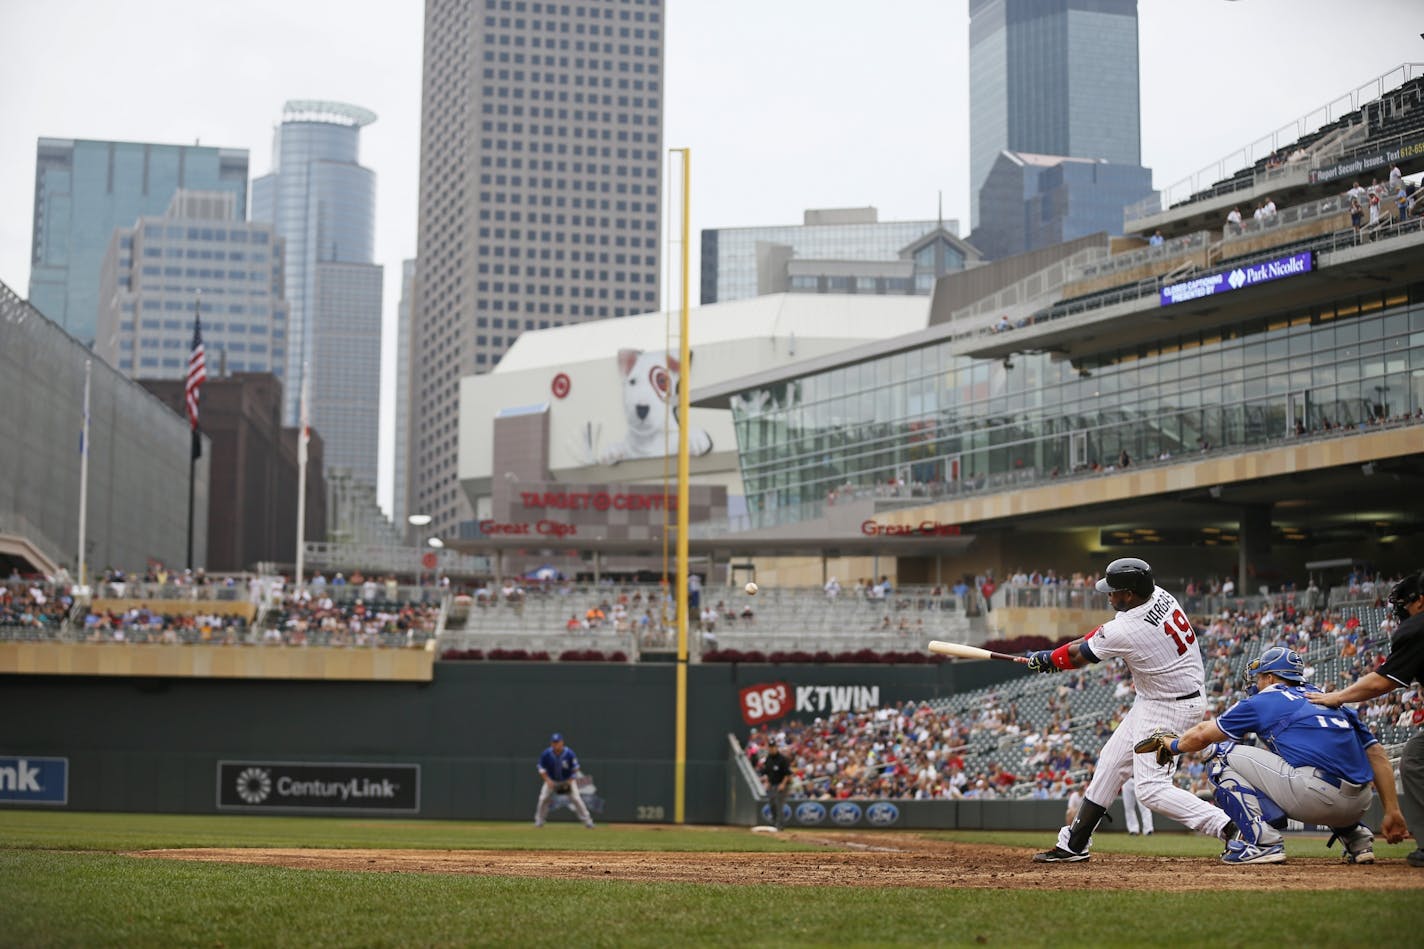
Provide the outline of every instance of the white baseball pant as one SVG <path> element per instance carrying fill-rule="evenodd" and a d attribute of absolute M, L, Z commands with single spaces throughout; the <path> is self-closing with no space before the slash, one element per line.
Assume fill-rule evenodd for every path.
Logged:
<path fill-rule="evenodd" d="M 1138 697 L 1127 715 L 1101 749 L 1094 776 L 1085 793 L 1087 800 L 1105 807 L 1117 797 L 1128 777 L 1134 779 L 1136 796 L 1143 806 L 1183 824 L 1194 831 L 1217 837 L 1230 818 L 1220 808 L 1170 783 L 1177 764 L 1157 765 L 1154 755 L 1134 753 L 1132 746 L 1158 728 L 1168 728 L 1181 734 L 1204 718 L 1205 700 L 1198 695 L 1184 700 L 1160 700 Z M 1066 826 L 1060 830 L 1058 845 L 1067 850 L 1070 828 Z"/>
<path fill-rule="evenodd" d="M 542 826 L 545 822 L 552 799 L 557 793 L 552 783 L 544 782 L 541 788 L 537 804 L 535 820 L 536 826 Z M 593 821 L 577 788 L 577 783 L 571 780 L 571 786 L 569 796 L 570 804 L 578 817 L 587 826 L 593 826 Z"/>

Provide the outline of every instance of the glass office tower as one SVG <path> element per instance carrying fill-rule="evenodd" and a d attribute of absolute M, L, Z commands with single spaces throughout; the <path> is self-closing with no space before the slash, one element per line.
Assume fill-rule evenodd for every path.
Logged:
<path fill-rule="evenodd" d="M 103 265 L 100 310 L 95 352 L 131 379 L 178 379 L 186 376 L 196 308 L 200 308 L 210 378 L 234 372 L 270 372 L 285 361 L 287 309 L 283 296 L 283 252 L 271 225 L 237 220 L 234 197 L 225 193 L 181 190 L 164 216 L 144 217 L 130 227 L 116 229 Z"/>
<path fill-rule="evenodd" d="M 970 181 L 974 227 L 980 223 L 979 191 L 1000 151 L 1101 159 L 1120 165 L 1140 165 L 1140 119 L 1137 14 L 1137 0 L 970 0 Z"/>
<path fill-rule="evenodd" d="M 303 365 L 311 372 L 310 424 L 322 434 L 328 470 L 347 470 L 373 485 L 376 481 L 379 408 L 382 271 L 374 262 L 375 174 L 359 164 L 359 131 L 377 117 L 367 110 L 343 103 L 295 100 L 287 102 L 273 147 L 273 171 L 253 182 L 253 220 L 273 223 L 286 248 L 286 296 L 290 311 L 284 383 L 284 425 L 299 424 Z"/>
<path fill-rule="evenodd" d="M 247 216 L 248 152 L 244 149 L 123 142 L 43 138 L 38 141 L 29 302 L 73 336 L 88 344 L 94 341 L 98 316 L 101 267 L 115 228 L 130 227 L 141 217 L 163 215 L 178 189 L 227 192 L 235 196 L 238 220 Z"/>

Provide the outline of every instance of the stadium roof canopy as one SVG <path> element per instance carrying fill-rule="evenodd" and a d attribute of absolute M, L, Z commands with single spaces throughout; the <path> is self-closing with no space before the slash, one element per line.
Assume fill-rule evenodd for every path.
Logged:
<path fill-rule="evenodd" d="M 859 344 L 868 338 L 897 336 L 925 328 L 928 324 L 930 297 L 906 296 L 783 293 L 690 308 L 689 319 L 690 345 L 697 346 L 755 338 L 844 338 L 848 345 Z M 675 350 L 680 312 L 672 310 L 563 326 L 520 335 L 492 372 L 498 374 L 537 368 L 562 366 L 587 359 L 591 354 L 613 353 L 632 340 L 665 334 L 664 326 L 671 325 L 671 345 Z"/>

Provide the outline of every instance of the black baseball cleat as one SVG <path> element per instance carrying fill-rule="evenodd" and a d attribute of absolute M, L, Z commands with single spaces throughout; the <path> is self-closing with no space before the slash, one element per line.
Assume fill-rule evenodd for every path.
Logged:
<path fill-rule="evenodd" d="M 1044 863 L 1071 862 L 1084 862 L 1090 860 L 1089 852 L 1076 853 L 1060 847 L 1056 846 L 1051 850 L 1033 855 L 1033 862 Z"/>

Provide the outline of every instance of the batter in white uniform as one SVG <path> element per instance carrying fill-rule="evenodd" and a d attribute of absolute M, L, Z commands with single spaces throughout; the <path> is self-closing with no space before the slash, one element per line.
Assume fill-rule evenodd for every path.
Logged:
<path fill-rule="evenodd" d="M 1170 783 L 1177 762 L 1159 766 L 1152 755 L 1134 755 L 1133 745 L 1160 726 L 1182 733 L 1202 721 L 1205 707 L 1203 665 L 1195 631 L 1176 598 L 1155 584 L 1150 566 L 1143 559 L 1125 558 L 1112 561 L 1096 588 L 1107 595 L 1118 615 L 1083 637 L 1053 650 L 1029 652 L 1029 669 L 1045 673 L 1081 667 L 1117 657 L 1125 660 L 1137 694 L 1132 708 L 1103 746 L 1082 806 L 1072 825 L 1061 828 L 1055 848 L 1033 856 L 1036 863 L 1088 861 L 1092 834 L 1126 780 L 1133 778 L 1137 797 L 1145 807 L 1176 820 L 1195 831 L 1229 840 L 1238 830 L 1223 810 Z"/>

